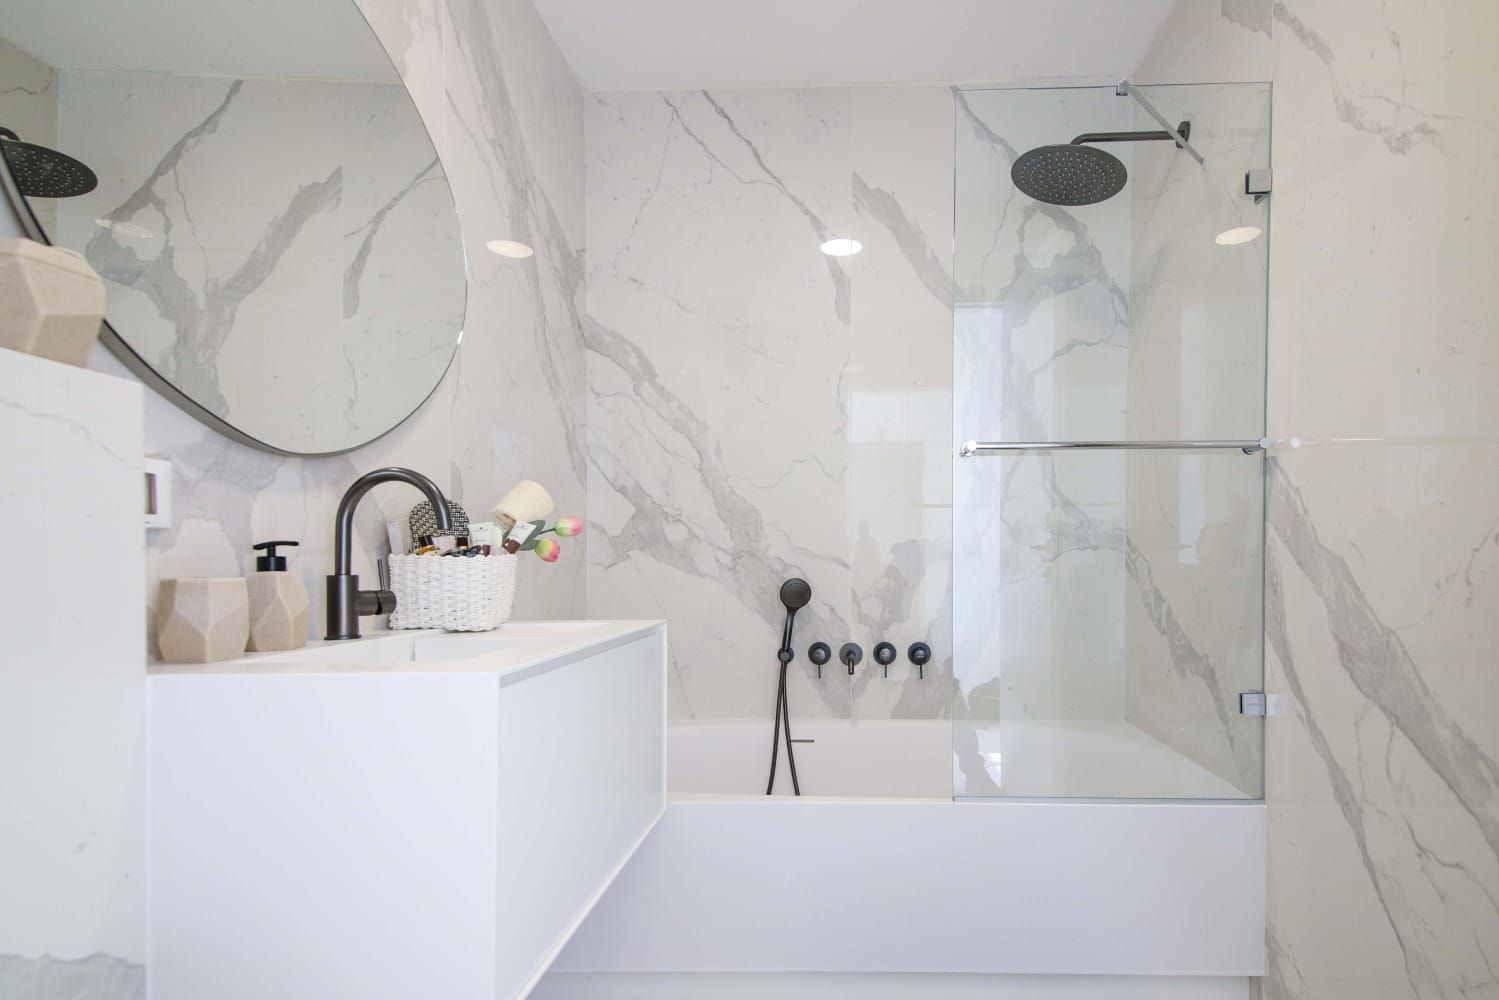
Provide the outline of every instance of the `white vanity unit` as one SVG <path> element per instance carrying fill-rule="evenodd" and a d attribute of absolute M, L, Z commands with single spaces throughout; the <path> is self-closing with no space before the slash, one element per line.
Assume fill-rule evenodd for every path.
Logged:
<path fill-rule="evenodd" d="M 150 980 L 154 1000 L 442 997 L 447 1000 L 525 996 L 663 812 L 665 801 L 665 625 L 647 622 L 508 623 L 491 633 L 390 632 L 206 666 L 153 668 L 149 690 Z"/>

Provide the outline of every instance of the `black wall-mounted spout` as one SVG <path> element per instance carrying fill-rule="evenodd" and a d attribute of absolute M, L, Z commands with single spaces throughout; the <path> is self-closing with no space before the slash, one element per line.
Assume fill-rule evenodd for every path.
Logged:
<path fill-rule="evenodd" d="M 848 674 L 852 677 L 856 665 L 862 661 L 863 651 L 857 643 L 847 642 L 840 648 L 839 659 L 847 666 Z"/>
<path fill-rule="evenodd" d="M 359 590 L 359 577 L 351 572 L 353 522 L 356 506 L 374 486 L 384 483 L 405 483 L 421 491 L 430 503 L 439 529 L 445 533 L 451 530 L 447 502 L 441 491 L 432 480 L 410 469 L 391 467 L 372 471 L 357 479 L 348 489 L 339 503 L 335 523 L 334 573 L 326 577 L 326 638 L 330 640 L 351 639 L 360 637 L 359 617 L 389 613 L 395 609 L 395 595 L 388 590 Z"/>

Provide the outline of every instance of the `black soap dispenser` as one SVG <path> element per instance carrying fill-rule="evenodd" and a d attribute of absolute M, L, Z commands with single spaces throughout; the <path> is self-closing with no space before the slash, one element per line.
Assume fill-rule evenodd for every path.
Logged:
<path fill-rule="evenodd" d="M 249 600 L 250 629 L 247 650 L 254 651 L 285 650 L 300 648 L 306 643 L 308 634 L 309 596 L 300 577 L 288 571 L 288 558 L 277 553 L 278 548 L 298 546 L 298 541 L 278 540 L 255 544 L 252 549 L 265 552 L 255 560 L 257 572 L 246 578 Z"/>

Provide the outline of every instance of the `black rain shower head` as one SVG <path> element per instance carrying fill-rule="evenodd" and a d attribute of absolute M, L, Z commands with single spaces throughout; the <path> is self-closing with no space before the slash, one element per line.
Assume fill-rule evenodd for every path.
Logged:
<path fill-rule="evenodd" d="M 97 175 L 86 165 L 74 158 L 50 148 L 21 141 L 16 133 L 0 126 L 0 151 L 20 193 L 27 197 L 61 198 L 79 196 L 93 191 L 98 185 Z"/>
<path fill-rule="evenodd" d="M 1077 136 L 1071 143 L 1041 146 L 1019 156 L 1012 165 L 1011 178 L 1017 188 L 1034 199 L 1049 204 L 1068 207 L 1095 204 L 1109 199 L 1124 188 L 1128 175 L 1125 165 L 1113 155 L 1089 143 L 1176 140 L 1168 131 L 1137 132 L 1089 133 Z M 1190 123 L 1183 121 L 1178 130 L 1184 140 L 1190 136 Z"/>

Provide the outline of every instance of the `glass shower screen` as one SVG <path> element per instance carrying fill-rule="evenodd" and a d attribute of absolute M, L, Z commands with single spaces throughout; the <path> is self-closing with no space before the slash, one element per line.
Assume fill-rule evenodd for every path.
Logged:
<path fill-rule="evenodd" d="M 957 94 L 954 361 L 954 791 L 957 796 L 1256 799 L 1263 790 L 1263 718 L 1241 712 L 1241 695 L 1262 688 L 1266 295 L 1269 206 L 1246 192 L 1246 172 L 1269 166 L 1271 89 L 1268 84 L 962 91 Z M 1113 138 L 1080 143 L 1115 156 L 1128 175 L 1121 190 L 1091 204 L 1053 204 L 1021 191 L 1012 180 L 1012 164 L 1028 151 L 1102 133 Z M 1071 185 L 1078 177 L 1052 176 L 1034 194 L 1067 202 Z M 1050 158 L 1066 171 L 1102 161 L 1064 149 Z M 1182 129 L 1201 162 L 1162 129 Z"/>

